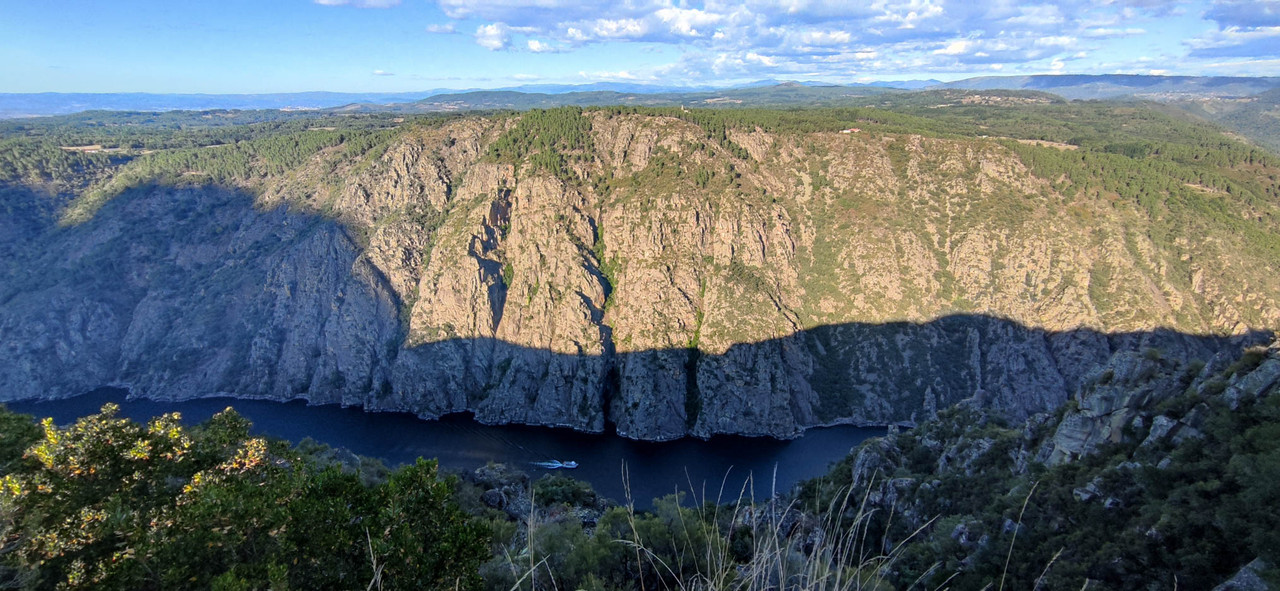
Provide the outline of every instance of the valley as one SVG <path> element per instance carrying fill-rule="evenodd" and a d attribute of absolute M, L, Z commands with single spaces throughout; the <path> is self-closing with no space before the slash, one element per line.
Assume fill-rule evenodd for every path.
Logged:
<path fill-rule="evenodd" d="M 1018 420 L 1064 403 L 1086 374 L 1121 352 L 1155 349 L 1183 361 L 1266 340 L 1279 321 L 1274 157 L 1202 124 L 1131 104 L 961 100 L 967 91 L 947 91 L 957 106 L 936 115 L 919 96 L 883 107 L 801 111 L 604 108 L 402 118 L 375 116 L 295 119 L 250 114 L 250 125 L 185 123 L 172 113 L 180 131 L 151 130 L 142 121 L 96 133 L 76 122 L 36 124 L 5 141 L 116 147 L 124 141 L 158 150 L 130 156 L 57 152 L 27 169 L 10 159 L 6 200 L 13 215 L 0 315 L 9 344 L 0 354 L 0 381 L 7 399 L 62 398 L 111 384 L 150 398 L 177 400 L 213 395 L 335 403 L 435 417 L 467 411 L 483 422 L 552 425 L 650 440 L 732 434 L 795 437 L 811 426 L 914 424 L 965 400 Z"/>
<path fill-rule="evenodd" d="M 238 2 L 7 2 L 0 15 L 0 590 L 805 591 L 1280 590 L 1280 213 L 1280 0 L 1005 2 L 315 0 Z"/>

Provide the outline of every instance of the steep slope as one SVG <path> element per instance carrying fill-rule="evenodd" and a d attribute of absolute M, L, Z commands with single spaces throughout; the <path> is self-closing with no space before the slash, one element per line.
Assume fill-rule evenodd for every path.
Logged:
<path fill-rule="evenodd" d="M 1003 139 L 920 135 L 876 120 L 852 121 L 866 129 L 848 133 L 798 131 L 763 114 L 758 122 L 728 122 L 705 113 L 556 110 L 513 117 L 471 118 L 403 129 L 384 148 L 362 155 L 339 146 L 323 148 L 283 174 L 246 175 L 234 181 L 253 194 L 147 186 L 127 191 L 81 225 L 46 231 L 37 256 L 18 262 L 0 302 L 0 327 L 15 337 L 3 352 L 5 396 L 66 396 L 108 381 L 150 396 L 194 396 L 219 392 L 412 410 L 426 416 L 469 410 L 485 421 L 555 424 L 651 439 L 729 432 L 787 437 L 815 424 L 912 422 L 967 398 L 1019 418 L 1060 405 L 1087 373 L 1120 351 L 1159 346 L 1174 358 L 1207 358 L 1231 336 L 1253 341 L 1280 324 L 1274 168 L 1262 160 L 1199 164 L 1200 156 L 1134 157 Z M 73 252 L 102 252 L 111 274 L 85 286 L 84 272 L 42 273 Z M 187 160 L 175 177 L 200 172 Z"/>
<path fill-rule="evenodd" d="M 72 395 L 107 384 L 124 384 L 139 393 L 179 397 L 221 393 L 286 399 L 305 394 L 318 402 L 360 402 L 386 371 L 386 350 L 400 342 L 394 296 L 343 229 L 332 222 L 280 210 L 256 212 L 249 196 L 229 190 L 143 187 L 110 202 L 93 223 L 52 232 L 6 280 L 6 288 L 0 295 L 0 329 L 7 343 L 0 355 L 0 378 L 8 399 Z"/>
<path fill-rule="evenodd" d="M 1278 574 L 1272 567 L 1280 557 L 1280 517 L 1264 509 L 1280 500 L 1274 479 L 1280 468 L 1280 447 L 1275 436 L 1280 410 L 1280 359 L 1275 342 L 1244 351 L 1225 349 L 1208 360 L 1185 364 L 1167 359 L 1157 349 L 1119 354 L 1089 374 L 1065 407 L 1012 424 L 972 407 L 953 409 L 913 430 L 867 441 L 824 476 L 802 485 L 797 505 L 819 514 L 843 503 L 861 502 L 856 512 L 865 528 L 893 558 L 882 572 L 895 587 L 944 584 L 957 589 L 985 589 L 998 579 L 1013 587 L 1128 589 L 1183 587 L 1204 589 L 1273 588 L 1265 584 L 1250 587 L 1216 584 L 1260 570 L 1273 584 Z M 840 523 L 838 516 L 828 530 L 847 525 L 855 511 L 851 508 Z"/>

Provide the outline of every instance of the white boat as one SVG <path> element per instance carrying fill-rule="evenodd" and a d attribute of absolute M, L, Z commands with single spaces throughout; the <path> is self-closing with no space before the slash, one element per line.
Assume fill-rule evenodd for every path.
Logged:
<path fill-rule="evenodd" d="M 568 461 L 550 460 L 548 461 L 533 462 L 532 464 L 546 469 L 571 469 L 579 467 L 576 461 Z"/>

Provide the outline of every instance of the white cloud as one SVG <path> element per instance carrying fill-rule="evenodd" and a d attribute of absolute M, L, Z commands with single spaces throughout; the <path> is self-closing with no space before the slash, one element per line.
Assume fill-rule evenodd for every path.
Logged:
<path fill-rule="evenodd" d="M 1131 36 L 1142 35 L 1146 33 L 1145 29 L 1132 27 L 1128 28 L 1119 28 L 1098 27 L 1087 29 L 1083 32 L 1084 36 L 1092 38 L 1126 37 Z"/>
<path fill-rule="evenodd" d="M 1040 73 L 1064 63 L 1053 72 L 1098 71 L 1096 60 L 1116 50 L 1116 38 L 1159 36 L 1177 9 L 1164 0 L 1091 0 L 1069 4 L 1064 0 L 962 2 L 958 0 L 736 0 L 630 0 L 603 2 L 592 0 L 433 0 L 447 17 L 476 23 L 474 42 L 490 50 L 541 53 L 579 50 L 608 52 L 619 43 L 643 43 L 632 55 L 651 50 L 669 55 L 672 49 L 681 56 L 674 64 L 586 74 L 596 79 L 631 80 L 628 76 L 695 83 L 710 76 L 741 81 L 783 75 L 845 81 L 870 75 L 915 76 L 972 72 Z M 1209 32 L 1181 47 L 1183 54 L 1160 48 L 1160 61 L 1146 65 L 1145 70 L 1179 63 L 1180 57 L 1233 57 L 1280 56 L 1280 36 L 1272 36 L 1269 24 L 1244 25 L 1248 0 L 1207 0 L 1214 7 L 1200 16 Z M 327 2 L 383 2 L 389 0 L 323 0 Z M 1143 45 L 1155 47 L 1169 42 L 1161 37 Z M 1134 58 L 1125 58 L 1125 67 L 1137 70 Z M 1256 0 L 1270 6 L 1280 7 L 1280 0 Z M 447 24 L 432 32 L 448 32 Z M 1222 21 L 1203 20 L 1212 14 Z M 1189 13 L 1178 18 L 1197 18 Z"/>
<path fill-rule="evenodd" d="M 828 46 L 848 44 L 852 39 L 852 35 L 846 31 L 805 31 L 799 35 L 799 42 L 806 45 L 821 46 Z"/>
<path fill-rule="evenodd" d="M 1243 27 L 1231 26 L 1220 30 L 1212 31 L 1202 36 L 1187 41 L 1186 45 L 1191 48 L 1191 55 L 1195 57 L 1209 57 L 1213 58 L 1230 57 L 1246 57 L 1259 58 L 1280 56 L 1280 26 Z"/>
<path fill-rule="evenodd" d="M 649 28 L 641 21 L 636 19 L 598 19 L 591 25 L 590 30 L 595 38 L 637 38 L 643 36 Z M 592 37 L 583 37 L 584 41 Z"/>
<path fill-rule="evenodd" d="M 535 39 L 529 39 L 527 42 L 527 47 L 530 52 L 537 53 L 554 53 L 563 51 L 563 49 Z"/>
<path fill-rule="evenodd" d="M 1232 26 L 1221 30 L 1212 32 L 1204 36 L 1189 40 L 1188 44 L 1194 48 L 1199 49 L 1223 47 L 1238 45 L 1252 41 L 1280 36 L 1280 26 L 1244 28 Z"/>
<path fill-rule="evenodd" d="M 510 38 L 507 25 L 500 23 L 493 23 L 495 24 L 482 25 L 477 28 L 475 35 L 476 42 L 481 46 L 494 51 L 499 50 L 506 49 L 510 42 Z"/>
<path fill-rule="evenodd" d="M 1019 8 L 1020 14 L 1014 17 L 1008 18 L 1006 22 L 1014 24 L 1037 26 L 1055 25 L 1063 23 L 1065 19 L 1058 7 L 1051 4 L 1032 6 L 1023 7 Z"/>
<path fill-rule="evenodd" d="M 970 48 L 974 47 L 974 41 L 966 39 L 962 39 L 952 41 L 942 48 L 932 52 L 937 55 L 962 55 L 969 52 Z"/>
<path fill-rule="evenodd" d="M 1215 0 L 1212 6 L 1204 16 L 1218 23 L 1221 28 L 1240 27 L 1263 27 L 1280 25 L 1280 0 Z"/>
<path fill-rule="evenodd" d="M 1049 37 L 1043 37 L 1035 40 L 1034 44 L 1038 46 L 1053 46 L 1064 47 L 1069 46 L 1075 43 L 1076 39 L 1075 37 L 1067 36 L 1053 36 Z"/>
<path fill-rule="evenodd" d="M 425 27 L 425 32 L 436 34 L 451 34 L 456 32 L 455 24 L 451 22 L 452 23 L 440 24 L 432 24 Z"/>
<path fill-rule="evenodd" d="M 705 34 L 706 27 L 713 26 L 726 18 L 722 15 L 701 10 L 678 8 L 665 8 L 655 11 L 653 15 L 666 25 L 673 34 L 688 37 L 698 37 Z"/>
<path fill-rule="evenodd" d="M 881 14 L 872 19 L 873 22 L 884 22 L 896 24 L 898 29 L 914 29 L 923 21 L 941 16 L 945 12 L 942 6 L 930 0 L 910 0 L 906 2 L 894 3 L 883 0 L 878 0 L 872 3 L 873 10 L 881 11 Z"/>
<path fill-rule="evenodd" d="M 376 69 L 371 73 L 375 76 L 394 76 L 394 73 L 385 71 L 380 69 Z"/>

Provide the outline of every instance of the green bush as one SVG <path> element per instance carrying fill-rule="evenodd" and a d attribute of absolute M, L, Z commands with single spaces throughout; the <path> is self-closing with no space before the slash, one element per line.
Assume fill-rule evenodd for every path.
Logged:
<path fill-rule="evenodd" d="M 548 474 L 533 482 L 534 498 L 540 506 L 546 506 L 564 504 L 579 506 L 590 506 L 596 503 L 597 495 L 588 483 L 565 476 Z"/>
<path fill-rule="evenodd" d="M 31 461 L 0 480 L 0 518 L 6 543 L 16 544 L 2 559 L 35 589 L 296 588 L 303 589 L 362 588 L 378 577 L 384 589 L 451 589 L 479 587 L 478 566 L 489 555 L 486 528 L 462 513 L 451 500 L 453 482 L 438 477 L 435 463 L 422 460 L 394 471 L 385 483 L 371 487 L 335 466 L 320 468 L 291 453 L 287 445 L 248 436 L 249 423 L 229 408 L 198 428 L 183 428 L 176 413 L 157 417 L 145 425 L 116 417 L 117 407 L 110 405 L 64 429 L 46 419 L 41 437 L 26 452 Z M 11 423 L 22 418 L 0 410 L 0 422 Z"/>

